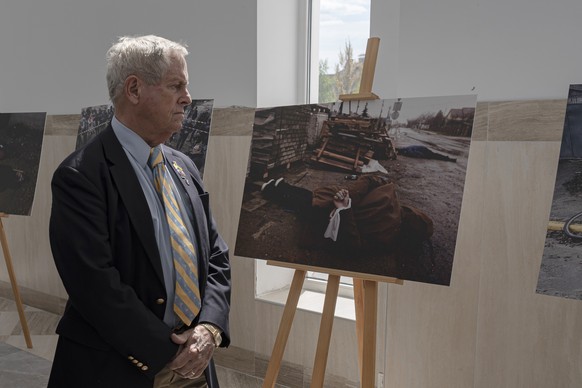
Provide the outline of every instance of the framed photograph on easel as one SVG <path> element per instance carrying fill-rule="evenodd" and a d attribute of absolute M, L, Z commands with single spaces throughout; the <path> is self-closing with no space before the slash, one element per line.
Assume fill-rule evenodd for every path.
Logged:
<path fill-rule="evenodd" d="M 1 113 L 0 118 L 0 213 L 26 216 L 31 214 L 39 168 L 46 118 L 46 113 Z"/>
<path fill-rule="evenodd" d="M 235 254 L 241 256 L 445 285 L 450 282 L 476 103 L 476 95 L 341 101 L 331 104 L 317 104 L 264 108 L 256 110 L 248 174 L 245 186 Z M 350 198 L 338 207 L 337 195 Z"/>
<path fill-rule="evenodd" d="M 582 198 L 582 84 L 570 85 L 567 104 L 561 145 L 552 204 L 538 280 L 536 292 L 540 294 L 582 300 L 582 279 L 580 272 L 582 261 L 580 254 L 582 247 L 582 208 L 580 199 Z"/>
<path fill-rule="evenodd" d="M 33 347 L 31 337 L 15 275 L 7 238 L 2 219 L 12 215 L 22 215 L 27 216 L 31 214 L 35 193 L 46 120 L 46 113 L 8 113 L 0 114 L 0 242 L 15 300 L 18 313 L 26 344 L 29 349 Z"/>

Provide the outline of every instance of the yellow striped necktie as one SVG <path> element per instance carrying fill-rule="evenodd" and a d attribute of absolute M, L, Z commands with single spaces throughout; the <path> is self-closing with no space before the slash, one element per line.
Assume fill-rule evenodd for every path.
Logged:
<path fill-rule="evenodd" d="M 174 310 L 177 315 L 186 325 L 190 325 L 200 310 L 201 302 L 199 287 L 198 264 L 194 247 L 190 239 L 175 196 L 171 187 L 169 174 L 164 165 L 163 155 L 160 147 L 155 147 L 150 150 L 150 156 L 148 162 L 153 171 L 155 186 L 163 201 L 170 232 L 170 240 L 176 276 Z"/>

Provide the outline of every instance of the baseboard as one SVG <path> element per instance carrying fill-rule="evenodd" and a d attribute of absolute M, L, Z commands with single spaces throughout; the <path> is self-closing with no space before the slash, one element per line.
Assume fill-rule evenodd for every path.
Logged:
<path fill-rule="evenodd" d="M 62 315 L 66 304 L 66 299 L 51 295 L 32 289 L 25 287 L 19 285 L 18 289 L 23 304 L 50 312 L 55 314 Z M 13 300 L 15 299 L 11 284 L 8 282 L 0 281 L 0 297 L 2 297 Z"/>

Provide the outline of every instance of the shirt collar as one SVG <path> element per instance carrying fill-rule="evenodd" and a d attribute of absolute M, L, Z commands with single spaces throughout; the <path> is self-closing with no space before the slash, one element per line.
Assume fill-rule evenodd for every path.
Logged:
<path fill-rule="evenodd" d="M 124 149 L 144 168 L 146 167 L 150 152 L 151 147 L 135 132 L 123 124 L 114 116 L 111 122 L 112 127 L 114 132 Z M 163 151 L 162 144 L 161 146 Z"/>

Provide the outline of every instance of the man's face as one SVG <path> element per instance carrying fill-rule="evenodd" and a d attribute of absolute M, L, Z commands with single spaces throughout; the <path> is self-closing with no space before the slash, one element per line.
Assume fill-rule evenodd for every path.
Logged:
<path fill-rule="evenodd" d="M 159 144 L 165 142 L 173 134 L 181 129 L 184 116 L 184 110 L 192 101 L 189 93 L 187 89 L 188 81 L 188 75 L 186 63 L 183 58 L 177 56 L 172 59 L 169 69 L 157 85 L 143 84 L 141 106 L 139 112 L 140 118 L 145 128 L 141 128 L 145 133 L 148 143 L 154 143 Z"/>

